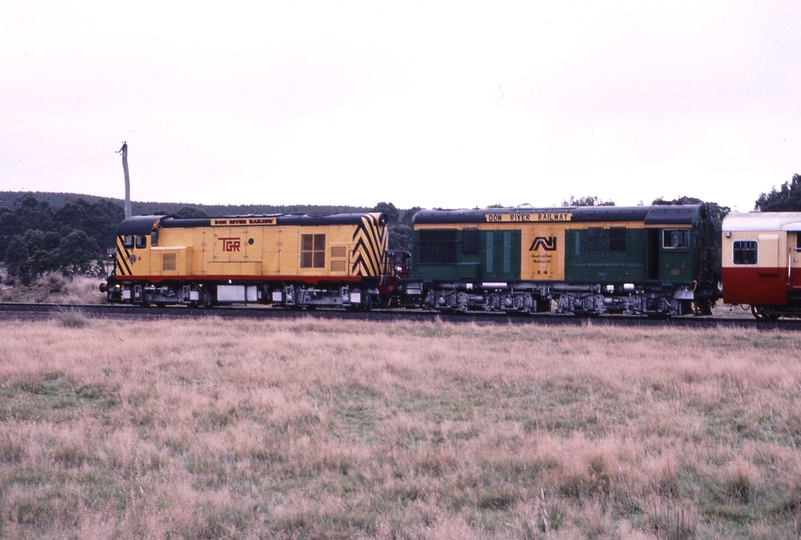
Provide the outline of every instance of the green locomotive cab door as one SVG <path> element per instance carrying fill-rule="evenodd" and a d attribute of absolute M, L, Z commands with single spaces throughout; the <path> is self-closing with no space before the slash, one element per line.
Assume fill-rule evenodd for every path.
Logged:
<path fill-rule="evenodd" d="M 688 226 L 678 228 L 666 228 L 661 230 L 661 244 L 659 252 L 659 264 L 658 279 L 665 282 L 692 282 L 694 278 L 693 273 L 693 257 L 691 239 L 691 230 Z"/>

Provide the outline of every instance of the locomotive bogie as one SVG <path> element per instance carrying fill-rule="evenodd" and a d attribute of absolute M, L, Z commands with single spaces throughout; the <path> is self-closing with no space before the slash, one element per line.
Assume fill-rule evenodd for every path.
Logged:
<path fill-rule="evenodd" d="M 464 312 L 471 311 L 482 311 L 486 312 L 499 311 L 510 313 L 532 313 L 550 311 L 551 298 L 542 293 L 527 291 L 527 287 L 502 289 L 494 288 L 486 288 L 476 284 L 467 283 L 465 284 L 437 284 L 437 288 L 428 288 L 422 308 L 444 311 Z"/>
<path fill-rule="evenodd" d="M 346 286 L 335 288 L 324 288 L 289 285 L 273 291 L 271 300 L 273 305 L 288 308 L 314 308 L 318 307 L 327 308 L 341 308 L 359 310 L 368 310 L 381 305 L 378 288 L 362 288 L 350 286 Z"/>
<path fill-rule="evenodd" d="M 566 291 L 562 286 L 554 288 L 558 296 L 556 313 L 571 313 L 583 315 L 596 315 L 611 314 L 661 316 L 669 317 L 690 314 L 692 310 L 692 290 L 688 298 L 687 289 L 678 289 L 653 287 L 648 289 L 629 289 L 634 284 L 625 284 L 619 287 L 614 286 L 586 288 L 577 287 Z"/>

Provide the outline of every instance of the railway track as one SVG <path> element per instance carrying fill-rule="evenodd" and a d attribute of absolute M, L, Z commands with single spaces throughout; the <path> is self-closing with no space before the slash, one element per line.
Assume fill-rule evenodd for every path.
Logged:
<path fill-rule="evenodd" d="M 459 324 L 498 325 L 580 325 L 585 324 L 619 326 L 700 328 L 721 327 L 776 329 L 791 331 L 801 331 L 801 319 L 791 319 L 766 322 L 747 317 L 726 316 L 698 317 L 689 316 L 667 319 L 651 319 L 646 317 L 613 315 L 587 318 L 549 313 L 530 315 L 514 315 L 473 312 L 466 314 L 451 314 L 420 310 L 376 310 L 364 312 L 354 312 L 330 310 L 310 310 L 294 311 L 261 307 L 216 307 L 211 309 L 191 308 L 182 306 L 160 307 L 121 306 L 104 304 L 66 305 L 60 304 L 0 303 L 0 321 L 43 321 L 57 319 L 74 310 L 87 318 L 118 320 L 164 320 L 199 319 L 213 317 L 232 319 L 283 319 L 312 318 L 382 322 L 387 321 L 408 321 L 431 322 L 439 321 Z"/>

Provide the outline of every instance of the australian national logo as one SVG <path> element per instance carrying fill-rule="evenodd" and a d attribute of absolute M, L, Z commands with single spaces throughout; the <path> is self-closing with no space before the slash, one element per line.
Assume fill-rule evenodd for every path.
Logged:
<path fill-rule="evenodd" d="M 240 238 L 236 237 L 222 237 L 218 239 L 222 242 L 222 248 L 224 252 L 240 252 Z"/>
<path fill-rule="evenodd" d="M 557 238 L 554 236 L 545 237 L 543 236 L 538 236 L 534 238 L 534 239 L 528 251 L 537 251 L 541 248 L 545 251 L 555 251 L 557 248 Z"/>

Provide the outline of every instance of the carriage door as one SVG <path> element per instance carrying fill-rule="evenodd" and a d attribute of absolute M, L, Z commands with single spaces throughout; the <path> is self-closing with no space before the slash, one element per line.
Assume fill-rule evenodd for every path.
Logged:
<path fill-rule="evenodd" d="M 780 257 L 779 252 L 779 234 L 773 233 L 768 234 L 759 234 L 758 271 L 760 276 L 769 277 L 778 276 L 780 267 L 784 265 L 784 257 Z"/>
<path fill-rule="evenodd" d="M 795 223 L 787 227 L 787 260 L 788 264 L 787 273 L 787 284 L 794 289 L 801 289 L 801 223 Z"/>

